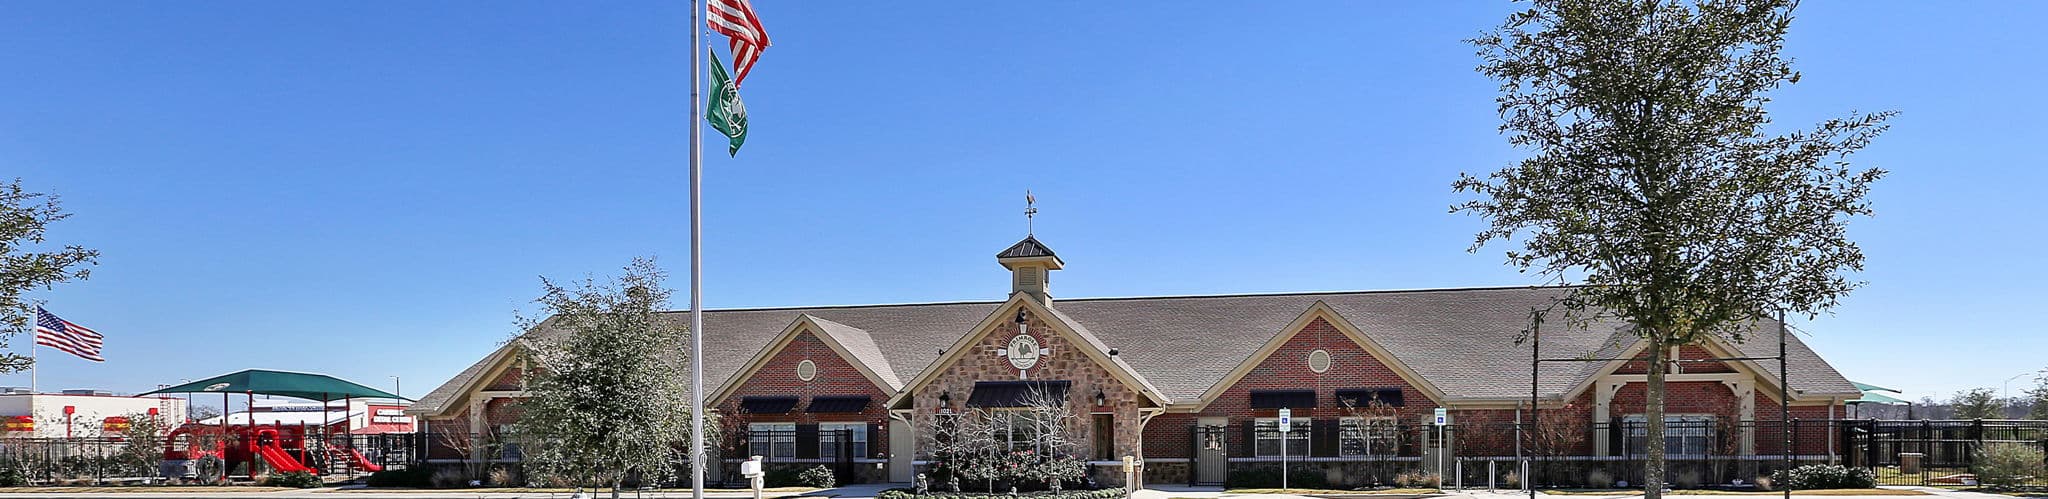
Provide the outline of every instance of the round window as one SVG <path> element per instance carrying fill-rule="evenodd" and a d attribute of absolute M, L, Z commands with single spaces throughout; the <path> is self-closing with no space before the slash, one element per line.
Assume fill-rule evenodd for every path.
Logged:
<path fill-rule="evenodd" d="M 1332 356 L 1325 350 L 1318 349 L 1311 352 L 1308 356 L 1308 363 L 1311 370 L 1317 373 L 1323 373 L 1330 369 L 1332 362 Z"/>
<path fill-rule="evenodd" d="M 807 359 L 801 361 L 796 368 L 797 376 L 803 381 L 808 382 L 814 380 L 817 374 L 817 367 L 815 363 Z"/>

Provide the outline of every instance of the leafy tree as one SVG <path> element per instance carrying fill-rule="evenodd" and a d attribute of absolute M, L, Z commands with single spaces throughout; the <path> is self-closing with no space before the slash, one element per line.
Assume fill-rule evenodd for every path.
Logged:
<path fill-rule="evenodd" d="M 33 302 L 24 299 L 23 293 L 76 279 L 82 280 L 90 276 L 88 267 L 96 263 L 98 251 L 71 244 L 58 248 L 43 248 L 47 226 L 70 216 L 62 211 L 55 196 L 24 191 L 18 178 L 0 185 L 0 350 L 6 350 L 7 339 L 15 334 L 31 331 L 34 321 Z M 0 353 L 0 373 L 10 373 L 28 369 L 32 361 L 29 357 L 9 352 Z"/>
<path fill-rule="evenodd" d="M 542 333 L 522 336 L 535 367 L 522 413 L 512 430 L 532 470 L 582 486 L 609 486 L 616 498 L 620 485 L 631 476 L 645 482 L 671 478 L 686 459 L 690 430 L 687 360 L 677 347 L 686 343 L 684 328 L 659 316 L 670 294 L 662 285 L 664 275 L 649 259 L 635 259 L 618 278 L 601 282 L 590 277 L 565 287 L 544 279 L 541 303 L 549 317 L 542 321 L 524 320 L 528 330 Z"/>
<path fill-rule="evenodd" d="M 1452 209 L 1483 216 L 1491 225 L 1475 237 L 1474 252 L 1491 240 L 1520 241 L 1522 247 L 1507 252 L 1507 263 L 1557 283 L 1577 284 L 1557 304 L 1576 325 L 1603 316 L 1619 318 L 1649 344 L 1647 489 L 1650 499 L 1660 498 L 1665 462 L 1663 413 L 1666 347 L 1695 344 L 1714 336 L 1739 341 L 1773 317 L 1824 312 L 1856 286 L 1844 273 L 1861 269 L 1864 255 L 1845 235 L 1847 218 L 1871 213 L 1865 194 L 1884 171 L 1852 168 L 1845 159 L 1883 131 L 1891 111 L 1826 120 L 1810 130 L 1774 135 L 1767 132 L 1769 91 L 1798 81 L 1799 75 L 1779 53 L 1792 18 L 1794 0 L 1533 0 L 1528 10 L 1511 15 L 1496 29 L 1472 40 L 1483 62 L 1478 70 L 1500 82 L 1501 130 L 1514 145 L 1533 149 L 1535 155 L 1485 177 L 1463 174 L 1453 187 L 1477 197 Z"/>
<path fill-rule="evenodd" d="M 118 434 L 126 443 L 113 458 L 130 476 L 157 477 L 160 473 L 160 465 L 166 445 L 165 439 L 172 429 L 172 424 L 164 416 L 152 415 L 144 413 L 134 413 L 125 416 L 130 425 Z"/>
<path fill-rule="evenodd" d="M 2030 403 L 2030 407 L 2026 417 L 2033 420 L 2048 420 L 2048 376 L 2036 377 L 2036 386 L 2026 391 L 2026 397 Z"/>
<path fill-rule="evenodd" d="M 1953 412 L 1952 417 L 1956 419 L 2003 419 L 2003 404 L 1997 399 L 1995 390 L 1991 388 L 1977 388 L 1958 392 L 1950 399 L 1949 406 Z"/>

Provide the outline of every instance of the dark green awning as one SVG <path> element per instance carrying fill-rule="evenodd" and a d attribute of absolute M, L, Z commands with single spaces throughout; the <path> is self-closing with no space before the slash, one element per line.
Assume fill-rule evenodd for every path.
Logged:
<path fill-rule="evenodd" d="M 157 390 L 142 395 L 173 393 L 248 393 L 290 397 L 320 401 L 329 401 L 347 398 L 375 398 L 404 399 L 396 395 L 373 388 L 327 375 L 255 369 L 251 369 Z"/>

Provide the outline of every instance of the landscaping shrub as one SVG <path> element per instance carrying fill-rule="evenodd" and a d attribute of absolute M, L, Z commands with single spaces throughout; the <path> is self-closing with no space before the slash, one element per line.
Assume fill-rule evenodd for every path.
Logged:
<path fill-rule="evenodd" d="M 1395 476 L 1393 482 L 1397 487 L 1406 488 L 1439 488 L 1441 484 L 1441 479 L 1439 475 L 1418 470 L 1411 470 L 1401 472 Z"/>
<path fill-rule="evenodd" d="M 818 488 L 832 488 L 836 486 L 836 479 L 833 472 L 824 466 L 814 466 L 799 473 L 795 480 L 806 486 Z"/>
<path fill-rule="evenodd" d="M 464 488 L 469 487 L 470 478 L 468 473 L 461 469 L 453 468 L 445 468 L 433 472 L 429 480 L 431 487 L 436 488 Z"/>
<path fill-rule="evenodd" d="M 1837 465 L 1822 465 L 1817 464 L 1801 466 L 1788 470 L 1781 470 L 1772 474 L 1771 483 L 1776 487 L 1792 490 L 1825 489 L 1858 489 L 1875 487 L 1875 478 L 1871 471 L 1863 468 L 1853 468 Z"/>
<path fill-rule="evenodd" d="M 0 487 L 17 487 L 26 486 L 30 484 L 26 474 L 20 469 L 10 467 L 0 471 Z"/>
<path fill-rule="evenodd" d="M 2044 455 L 2043 451 L 2030 445 L 2003 443 L 1985 444 L 1976 452 L 1973 470 L 1982 484 L 1996 488 L 2010 488 L 2025 484 L 2033 479 L 2044 475 Z"/>
<path fill-rule="evenodd" d="M 431 486 L 432 473 L 423 467 L 413 467 L 402 470 L 386 470 L 373 473 L 367 478 L 366 483 L 369 487 L 393 487 L 426 488 Z"/>
<path fill-rule="evenodd" d="M 801 486 L 802 483 L 799 478 L 800 472 L 791 468 L 779 467 L 764 470 L 763 482 L 765 487 L 772 488 Z"/>
<path fill-rule="evenodd" d="M 1003 497 L 1021 497 L 1035 499 L 1123 499 L 1125 490 L 1121 488 L 1111 488 L 1085 491 L 1069 490 L 1053 492 L 1021 493 L 1015 496 L 1005 493 L 990 494 L 986 493 L 968 493 L 934 492 L 919 496 L 912 489 L 902 488 L 891 488 L 878 493 L 875 499 L 985 499 Z"/>
<path fill-rule="evenodd" d="M 1513 489 L 1521 489 L 1521 483 L 1520 476 L 1517 472 L 1509 471 L 1503 475 L 1500 482 L 1502 487 Z"/>
<path fill-rule="evenodd" d="M 1613 475 L 1602 469 L 1595 469 L 1588 472 L 1585 485 L 1590 488 L 1611 488 L 1616 486 L 1616 480 Z"/>
<path fill-rule="evenodd" d="M 317 476 L 302 470 L 269 475 L 262 483 L 266 486 L 300 488 L 316 488 L 324 486 L 324 482 Z"/>
<path fill-rule="evenodd" d="M 1256 467 L 1254 468 L 1232 470 L 1226 477 L 1226 488 L 1278 488 L 1282 486 L 1279 467 Z M 1309 468 L 1293 468 L 1287 476 L 1287 486 L 1294 488 L 1326 488 L 1328 484 L 1325 474 L 1322 470 Z"/>

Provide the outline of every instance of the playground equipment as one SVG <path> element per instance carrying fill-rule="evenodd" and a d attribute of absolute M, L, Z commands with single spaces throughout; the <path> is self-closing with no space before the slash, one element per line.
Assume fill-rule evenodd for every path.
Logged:
<path fill-rule="evenodd" d="M 258 472 L 258 461 L 274 472 L 345 473 L 382 471 L 382 467 L 348 443 L 354 441 L 351 425 L 352 398 L 403 399 L 397 395 L 325 375 L 271 370 L 246 370 L 157 390 L 146 395 L 176 393 L 220 393 L 223 407 L 228 407 L 230 393 L 247 395 L 253 410 L 255 395 L 272 395 L 320 401 L 321 415 L 311 424 L 255 424 L 255 411 L 247 412 L 242 425 L 233 425 L 232 414 L 222 415 L 218 424 L 187 424 L 171 432 L 164 454 L 167 474 L 212 480 L 230 474 L 245 462 L 251 474 Z M 199 478 L 196 465 L 210 458 L 220 461 L 221 470 L 208 470 Z M 327 414 L 328 402 L 342 400 L 340 423 Z M 186 469 L 181 473 L 169 473 L 174 466 Z"/>

